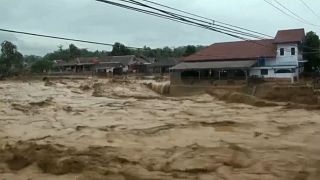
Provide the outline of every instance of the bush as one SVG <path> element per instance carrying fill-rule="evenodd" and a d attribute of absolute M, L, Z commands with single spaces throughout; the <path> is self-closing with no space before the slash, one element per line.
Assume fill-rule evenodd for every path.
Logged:
<path fill-rule="evenodd" d="M 47 72 L 53 68 L 53 62 L 46 60 L 42 60 L 35 62 L 31 67 L 31 72 L 34 73 L 43 73 Z"/>

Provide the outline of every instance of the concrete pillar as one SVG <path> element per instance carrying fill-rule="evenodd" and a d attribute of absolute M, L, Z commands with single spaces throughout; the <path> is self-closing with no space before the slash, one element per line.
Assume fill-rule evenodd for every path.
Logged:
<path fill-rule="evenodd" d="M 244 70 L 245 74 L 246 81 L 248 81 L 248 70 Z"/>

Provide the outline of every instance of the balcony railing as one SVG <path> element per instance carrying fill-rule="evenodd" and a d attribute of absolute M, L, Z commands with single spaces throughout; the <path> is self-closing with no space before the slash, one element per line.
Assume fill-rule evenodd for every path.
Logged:
<path fill-rule="evenodd" d="M 270 65 L 281 66 L 287 66 L 285 65 L 289 66 L 293 66 L 298 65 L 298 62 L 294 61 L 275 61 L 275 63 L 270 63 Z"/>

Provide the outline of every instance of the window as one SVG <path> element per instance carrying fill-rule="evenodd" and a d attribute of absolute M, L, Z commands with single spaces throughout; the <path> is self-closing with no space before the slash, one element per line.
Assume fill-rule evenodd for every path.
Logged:
<path fill-rule="evenodd" d="M 280 56 L 284 56 L 284 48 L 280 48 Z"/>
<path fill-rule="evenodd" d="M 281 74 L 287 73 L 291 73 L 293 72 L 289 69 L 280 69 L 278 70 L 274 73 Z"/>
<path fill-rule="evenodd" d="M 296 55 L 296 48 L 291 48 L 291 55 Z"/>
<path fill-rule="evenodd" d="M 259 67 L 264 66 L 265 66 L 265 59 L 264 58 L 260 58 L 258 61 L 258 66 L 261 66 Z"/>
<path fill-rule="evenodd" d="M 268 75 L 268 69 L 261 69 L 261 75 Z"/>

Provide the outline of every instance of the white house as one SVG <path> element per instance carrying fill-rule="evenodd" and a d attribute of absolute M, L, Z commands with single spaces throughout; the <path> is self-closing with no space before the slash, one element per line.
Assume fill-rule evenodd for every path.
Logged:
<path fill-rule="evenodd" d="M 291 80 L 298 79 L 300 74 L 303 70 L 302 47 L 302 43 L 305 37 L 305 33 L 304 29 L 291 29 L 289 30 L 283 30 L 279 31 L 274 39 L 270 39 L 246 41 L 227 42 L 221 43 L 216 43 L 203 49 L 196 53 L 183 59 L 181 63 L 171 68 L 171 79 L 174 81 L 179 81 L 188 75 L 188 77 L 193 76 L 199 79 L 211 79 L 216 78 L 242 76 L 246 78 L 250 76 L 277 79 L 287 79 Z"/>
<path fill-rule="evenodd" d="M 267 78 L 298 78 L 300 73 L 303 71 L 303 62 L 302 43 L 304 39 L 305 34 L 304 29 L 296 29 L 294 30 L 283 30 L 278 32 L 274 40 L 273 45 L 276 46 L 276 52 L 275 57 L 267 58 L 262 58 L 258 60 L 259 62 L 257 66 L 250 69 L 250 76 L 261 76 Z"/>

